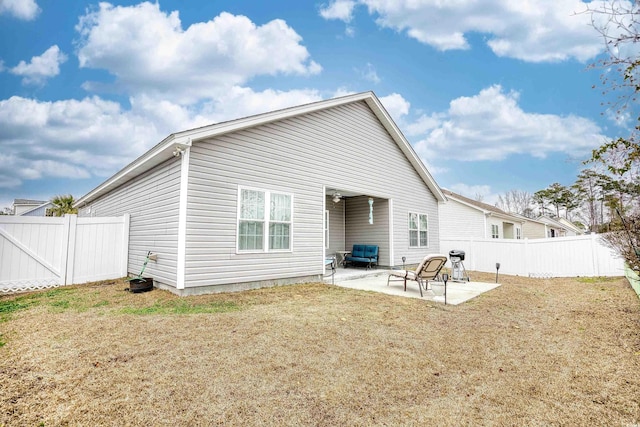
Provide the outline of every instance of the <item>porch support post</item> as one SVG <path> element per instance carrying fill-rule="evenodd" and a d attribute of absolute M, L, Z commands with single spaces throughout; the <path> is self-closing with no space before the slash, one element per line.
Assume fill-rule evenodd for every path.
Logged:
<path fill-rule="evenodd" d="M 389 213 L 388 215 L 389 219 L 388 228 L 389 250 L 389 266 L 392 267 L 395 265 L 394 261 L 395 257 L 394 250 L 394 230 L 393 223 L 394 225 L 393 210 L 393 199 L 388 199 L 388 207 Z"/>

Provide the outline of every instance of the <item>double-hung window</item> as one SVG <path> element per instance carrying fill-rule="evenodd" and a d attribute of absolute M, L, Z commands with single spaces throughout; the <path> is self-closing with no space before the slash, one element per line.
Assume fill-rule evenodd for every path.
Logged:
<path fill-rule="evenodd" d="M 499 238 L 499 226 L 495 224 L 492 224 L 491 227 L 491 237 L 495 239 Z"/>
<path fill-rule="evenodd" d="M 240 188 L 239 192 L 237 248 L 239 252 L 249 252 L 290 251 L 292 247 L 291 241 L 292 219 L 292 196 L 288 194 L 254 189 Z"/>
<path fill-rule="evenodd" d="M 419 248 L 424 247 L 428 247 L 428 216 L 425 214 L 409 213 L 409 246 Z"/>

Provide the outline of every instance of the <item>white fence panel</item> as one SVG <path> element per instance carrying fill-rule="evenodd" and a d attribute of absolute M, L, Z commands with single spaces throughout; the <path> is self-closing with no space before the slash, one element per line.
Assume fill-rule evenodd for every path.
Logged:
<path fill-rule="evenodd" d="M 109 217 L 77 218 L 74 244 L 70 246 L 74 249 L 73 266 L 67 273 L 67 282 L 73 284 L 124 277 L 127 273 L 127 264 L 129 233 L 128 215 L 124 217 Z"/>
<path fill-rule="evenodd" d="M 2 216 L 0 220 L 0 287 L 22 288 L 27 287 L 39 288 L 60 285 L 65 272 L 66 257 L 63 261 L 63 245 L 65 218 L 47 218 Z"/>
<path fill-rule="evenodd" d="M 599 235 L 589 235 L 557 238 L 513 240 L 509 239 L 483 239 L 479 240 L 447 239 L 441 241 L 441 250 L 446 256 L 452 249 L 465 250 L 465 258 L 464 265 L 469 270 L 488 272 L 496 272 L 496 263 L 501 263 L 500 272 L 506 274 L 536 277 L 619 276 L 624 275 L 624 262 L 610 249 L 601 242 Z"/>
<path fill-rule="evenodd" d="M 126 267 L 128 252 L 129 228 L 129 216 L 110 218 L 79 218 L 75 215 L 68 215 L 62 218 L 50 217 L 24 217 L 0 216 L 0 292 L 35 289 L 124 277 L 127 273 Z"/>

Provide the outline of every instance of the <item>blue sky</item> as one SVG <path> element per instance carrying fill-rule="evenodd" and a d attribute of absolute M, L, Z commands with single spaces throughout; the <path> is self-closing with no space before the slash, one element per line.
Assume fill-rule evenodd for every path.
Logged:
<path fill-rule="evenodd" d="M 534 192 L 554 182 L 571 185 L 591 150 L 607 140 L 627 133 L 603 111 L 599 77 L 601 70 L 587 69 L 603 52 L 604 42 L 590 24 L 585 2 L 574 0 L 513 1 L 509 0 L 350 0 L 257 2 L 253 0 L 215 1 L 103 2 L 44 0 L 0 0 L 0 208 L 10 206 L 15 198 L 48 199 L 61 193 L 80 197 L 173 132 L 235 118 L 355 92 L 374 90 L 441 186 L 470 197 L 481 195 L 487 203 L 512 189 Z"/>

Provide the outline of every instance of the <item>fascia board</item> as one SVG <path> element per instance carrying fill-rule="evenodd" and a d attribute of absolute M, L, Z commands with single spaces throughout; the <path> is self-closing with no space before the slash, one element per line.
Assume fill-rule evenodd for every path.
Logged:
<path fill-rule="evenodd" d="M 385 128 L 440 203 L 446 200 L 444 194 L 395 123 L 393 121 L 373 92 L 368 91 L 280 110 L 188 130 L 172 134 L 160 143 L 74 203 L 75 208 L 81 207 L 108 191 L 124 183 L 154 166 L 170 158 L 175 145 L 189 146 L 195 141 L 203 140 L 224 134 L 273 122 L 334 107 L 360 101 L 365 101 Z"/>
<path fill-rule="evenodd" d="M 135 160 L 104 182 L 76 201 L 73 206 L 76 208 L 80 208 L 106 192 L 117 187 L 154 166 L 163 162 L 173 156 L 172 152 L 176 144 L 174 135 L 172 134 L 165 139 L 150 150 Z"/>
<path fill-rule="evenodd" d="M 493 212 L 484 209 L 480 207 L 467 202 L 459 199 L 454 196 L 450 195 L 446 195 L 447 199 L 450 199 L 461 204 L 474 209 L 481 212 L 486 215 L 488 215 L 492 213 Z"/>
<path fill-rule="evenodd" d="M 32 212 L 41 208 L 47 205 L 51 204 L 50 200 L 40 205 L 34 207 L 21 213 L 19 216 L 24 216 L 31 212 Z"/>
<path fill-rule="evenodd" d="M 179 132 L 174 134 L 177 143 L 181 143 L 188 140 L 194 142 L 253 127 L 318 111 L 342 105 L 367 99 L 375 95 L 371 92 L 364 92 L 355 94 L 288 108 L 276 111 L 264 113 L 244 118 L 236 119 L 211 125 Z"/>
<path fill-rule="evenodd" d="M 364 92 L 337 98 L 331 99 L 252 116 L 179 132 L 170 135 L 150 150 L 118 172 L 106 181 L 83 196 L 74 203 L 75 208 L 81 207 L 110 190 L 128 181 L 128 179 L 143 173 L 152 167 L 170 158 L 175 145 L 180 144 L 188 146 L 194 141 L 201 140 L 283 119 L 361 100 L 374 96 L 372 92 Z"/>

